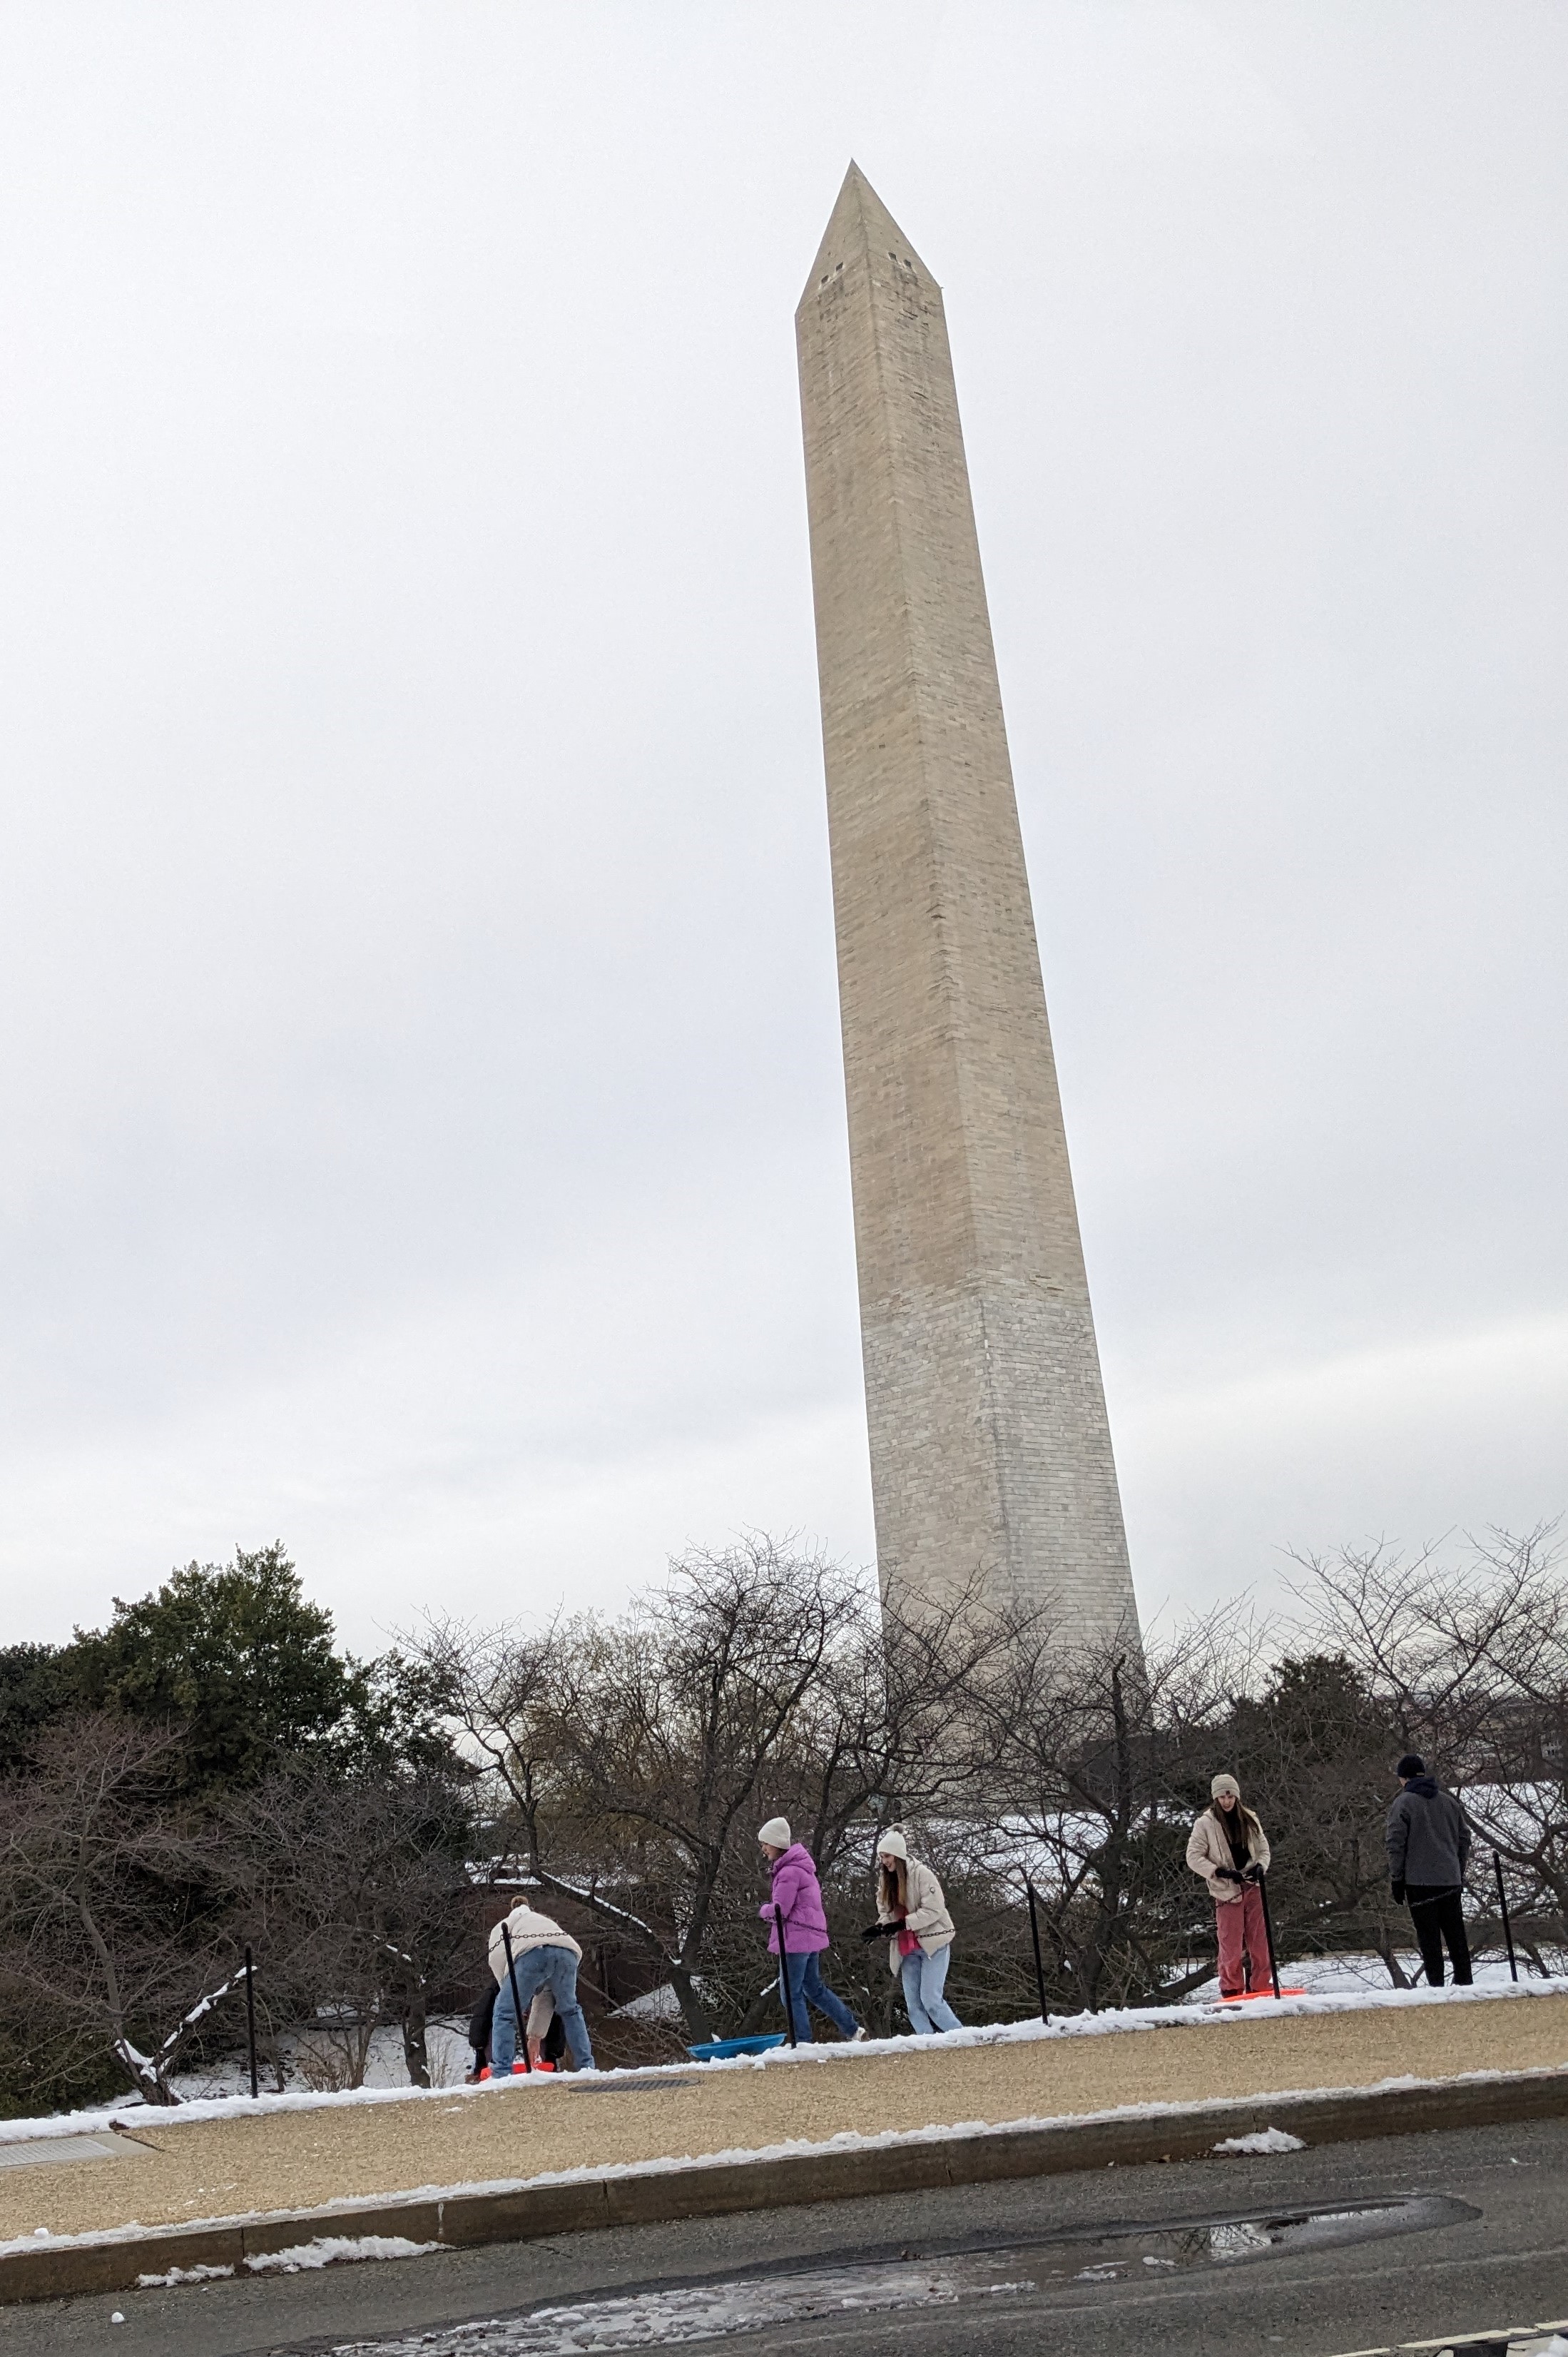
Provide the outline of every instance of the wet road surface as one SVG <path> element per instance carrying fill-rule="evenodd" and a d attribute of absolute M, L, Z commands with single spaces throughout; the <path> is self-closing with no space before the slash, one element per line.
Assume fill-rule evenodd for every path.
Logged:
<path fill-rule="evenodd" d="M 551 2357 L 572 2351 L 705 2346 L 756 2353 L 819 2350 L 847 2357 L 1038 2357 L 1047 2350 L 1084 2357 L 1333 2356 L 1423 2339 L 1568 2319 L 1568 2122 L 1049 2178 L 567 2237 L 546 2242 L 0 2310 L 0 2357 L 75 2357 L 99 2350 L 140 2357 Z"/>

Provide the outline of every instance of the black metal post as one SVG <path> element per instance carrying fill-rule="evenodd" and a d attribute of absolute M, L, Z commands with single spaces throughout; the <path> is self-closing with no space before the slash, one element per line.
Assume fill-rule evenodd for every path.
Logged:
<path fill-rule="evenodd" d="M 515 1965 L 509 1931 L 504 1920 L 500 1926 L 505 1958 L 517 2031 L 517 2044 L 523 2059 L 525 2074 L 532 2074 L 532 2067 L 529 2054 L 526 2021 L 522 2014 L 515 1972 Z"/>
<path fill-rule="evenodd" d="M 1036 1977 L 1041 2019 L 1045 2023 L 1048 2018 L 1037 1916 L 1036 1898 L 1032 1879 L 1026 1873 L 1025 1878 L 1028 1907 Z"/>
<path fill-rule="evenodd" d="M 252 2099 L 259 2098 L 259 2082 L 257 2058 L 254 1995 L 254 1975 L 252 1947 L 247 1943 L 243 1950 L 250 2083 Z"/>
<path fill-rule="evenodd" d="M 1267 1876 L 1260 1871 L 1257 1878 L 1262 1903 L 1273 1996 L 1277 2001 L 1281 1995 L 1271 1916 L 1266 1887 Z"/>
<path fill-rule="evenodd" d="M 1494 1850 L 1494 1864 L 1500 1912 L 1511 1979 L 1517 1983 L 1519 1977 L 1500 1856 Z"/>
<path fill-rule="evenodd" d="M 793 1999 L 789 1973 L 785 1943 L 785 1926 L 781 1907 L 776 1904 L 774 1910 L 779 1944 L 779 1972 L 787 2019 L 789 2047 L 795 2048 L 798 2043 Z"/>

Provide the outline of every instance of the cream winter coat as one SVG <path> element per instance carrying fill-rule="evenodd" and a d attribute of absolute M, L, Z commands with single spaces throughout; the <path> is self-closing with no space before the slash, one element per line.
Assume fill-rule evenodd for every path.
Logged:
<path fill-rule="evenodd" d="M 580 1945 L 553 1920 L 520 1902 L 504 1920 L 514 1961 L 530 1949 L 545 1944 L 566 1947 L 581 1963 L 582 1952 Z M 491 1930 L 489 1944 L 489 1964 L 499 1986 L 506 1975 L 505 1948 L 501 1938 L 502 1924 L 499 1923 Z"/>
<path fill-rule="evenodd" d="M 551 1919 L 520 1902 L 503 1921 L 510 1938 L 514 1963 L 530 1948 L 548 1944 L 566 1947 L 582 1962 L 581 1945 Z M 553 1993 L 547 1987 L 540 1988 L 529 2007 L 526 2035 L 532 2040 L 543 2038 L 554 2015 Z M 501 1937 L 502 1924 L 499 1923 L 491 1931 L 489 1945 L 489 1961 L 499 1986 L 505 1982 L 507 1972 L 505 1947 Z"/>
<path fill-rule="evenodd" d="M 1208 1881 L 1216 1903 L 1233 1903 L 1241 1900 L 1244 1887 L 1239 1882 L 1214 1878 L 1217 1867 L 1236 1867 L 1226 1826 L 1220 1820 L 1217 1803 L 1198 1817 L 1191 1832 L 1186 1852 L 1186 1864 Z M 1248 1852 L 1251 1862 L 1266 1871 L 1272 1856 L 1267 1839 L 1254 1819 L 1248 1825 Z"/>
<path fill-rule="evenodd" d="M 953 1943 L 955 1927 L 946 1907 L 941 1886 L 936 1873 L 921 1861 L 910 1857 L 907 1861 L 907 1910 L 902 1926 L 889 1914 L 880 1899 L 881 1878 L 878 1872 L 878 1921 L 891 1923 L 895 1932 L 889 1944 L 889 1967 L 895 1977 L 899 1975 L 903 1959 L 899 1955 L 897 1933 L 899 1928 L 907 1928 L 916 1935 L 924 1953 L 933 1953 Z"/>

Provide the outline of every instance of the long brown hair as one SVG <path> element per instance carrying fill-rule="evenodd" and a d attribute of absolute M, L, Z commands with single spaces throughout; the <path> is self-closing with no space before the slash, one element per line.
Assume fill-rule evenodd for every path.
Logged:
<path fill-rule="evenodd" d="M 908 1910 L 908 1870 L 906 1859 L 896 1859 L 892 1867 L 879 1863 L 879 1888 L 881 1907 L 890 1912 L 896 1910 Z"/>
<path fill-rule="evenodd" d="M 1236 1798 L 1236 1814 L 1251 1835 L 1262 1838 L 1261 1820 L 1238 1794 Z M 1217 1798 L 1211 1801 L 1208 1813 L 1222 1827 L 1228 1829 L 1229 1821 Z"/>

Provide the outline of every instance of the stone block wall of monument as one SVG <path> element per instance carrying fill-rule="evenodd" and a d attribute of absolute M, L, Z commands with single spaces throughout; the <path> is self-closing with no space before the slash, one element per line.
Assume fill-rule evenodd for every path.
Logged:
<path fill-rule="evenodd" d="M 1069 1644 L 1136 1635 L 1135 1609 L 940 287 L 862 175 L 851 166 L 797 315 L 861 1312 L 879 1575 L 885 1598 L 944 1599 L 978 1574 L 990 1598 L 1051 1608 Z"/>

